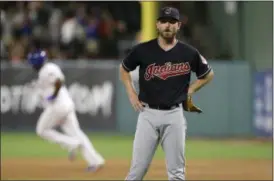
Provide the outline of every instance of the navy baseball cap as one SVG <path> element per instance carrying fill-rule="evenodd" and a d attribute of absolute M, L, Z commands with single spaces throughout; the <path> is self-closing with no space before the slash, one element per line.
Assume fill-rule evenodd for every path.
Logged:
<path fill-rule="evenodd" d="M 180 14 L 178 10 L 178 9 L 171 7 L 165 7 L 161 9 L 159 13 L 158 19 L 156 20 L 159 20 L 165 18 L 172 18 L 178 21 L 180 21 Z"/>

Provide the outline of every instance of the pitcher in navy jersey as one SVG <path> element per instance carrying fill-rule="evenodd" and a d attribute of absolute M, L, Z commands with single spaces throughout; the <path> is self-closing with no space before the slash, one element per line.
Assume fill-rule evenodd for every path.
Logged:
<path fill-rule="evenodd" d="M 140 111 L 137 124 L 133 146 L 133 152 L 131 166 L 130 170 L 125 180 L 142 180 L 148 169 L 158 145 L 161 144 L 166 156 L 166 161 L 169 180 L 185 180 L 185 148 L 186 120 L 184 116 L 183 109 L 184 102 L 197 91 L 213 79 L 214 74 L 212 69 L 204 57 L 193 47 L 176 39 L 176 35 L 180 28 L 181 24 L 179 11 L 171 7 L 166 7 L 160 10 L 160 15 L 157 20 L 158 37 L 150 41 L 136 45 L 121 63 L 120 70 L 120 77 L 125 86 L 130 101 L 133 107 L 136 111 Z M 135 70 L 138 66 L 138 94 L 133 86 L 130 72 Z M 190 85 L 191 72 L 196 72 L 197 79 Z"/>

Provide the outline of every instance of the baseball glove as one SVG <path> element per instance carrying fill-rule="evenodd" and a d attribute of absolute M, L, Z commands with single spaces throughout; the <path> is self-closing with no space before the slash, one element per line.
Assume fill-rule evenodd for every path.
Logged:
<path fill-rule="evenodd" d="M 185 111 L 189 112 L 193 112 L 202 113 L 202 111 L 199 107 L 195 106 L 192 100 L 192 97 L 190 96 L 188 96 L 186 101 L 183 102 L 183 107 Z"/>

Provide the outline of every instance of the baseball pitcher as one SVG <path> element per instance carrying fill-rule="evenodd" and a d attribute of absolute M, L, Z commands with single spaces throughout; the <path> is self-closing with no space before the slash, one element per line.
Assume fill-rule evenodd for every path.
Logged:
<path fill-rule="evenodd" d="M 136 45 L 121 63 L 120 70 L 120 77 L 126 89 L 130 101 L 134 109 L 139 112 L 135 135 L 133 145 L 133 151 L 131 165 L 129 172 L 125 180 L 142 180 L 146 174 L 155 152 L 156 148 L 160 143 L 165 153 L 168 178 L 170 180 L 185 180 L 185 149 L 186 121 L 183 110 L 191 112 L 201 113 L 203 111 L 193 104 L 191 96 L 197 91 L 212 80 L 214 75 L 213 70 L 204 57 L 193 47 L 177 39 L 176 35 L 181 25 L 179 12 L 176 8 L 166 7 L 160 10 L 156 25 L 158 32 L 158 37 L 150 41 Z M 132 71 L 136 69 L 138 67 L 139 81 L 132 83 L 132 79 L 135 75 Z M 197 80 L 190 84 L 191 72 L 196 72 Z M 138 95 L 136 92 L 133 85 L 137 83 L 139 86 Z"/>

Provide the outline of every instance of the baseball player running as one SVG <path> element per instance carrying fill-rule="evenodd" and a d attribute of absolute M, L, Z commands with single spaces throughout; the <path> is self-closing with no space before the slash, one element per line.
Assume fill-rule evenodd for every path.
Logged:
<path fill-rule="evenodd" d="M 130 101 L 134 109 L 139 112 L 135 135 L 133 145 L 133 152 L 130 170 L 125 180 L 142 180 L 148 169 L 153 157 L 158 144 L 161 144 L 166 156 L 166 162 L 168 177 L 169 180 L 185 180 L 185 148 L 186 120 L 182 110 L 201 113 L 203 111 L 194 105 L 191 98 L 194 93 L 213 79 L 213 73 L 212 69 L 208 64 L 205 58 L 193 47 L 177 40 L 176 35 L 179 30 L 181 25 L 179 11 L 171 7 L 164 7 L 160 12 L 156 25 L 158 32 L 158 37 L 150 41 L 136 45 L 122 62 L 120 69 L 120 77 L 126 89 Z M 130 72 L 134 70 L 139 65 L 139 94 L 137 95 L 133 87 Z M 196 73 L 197 79 L 190 85 L 191 71 Z"/>
<path fill-rule="evenodd" d="M 38 121 L 36 129 L 36 133 L 42 138 L 51 142 L 56 143 L 67 149 L 69 152 L 69 159 L 74 161 L 77 149 L 81 150 L 82 155 L 88 164 L 87 171 L 95 171 L 102 167 L 105 162 L 103 158 L 94 148 L 92 144 L 88 138 L 85 134 L 80 128 L 76 115 L 75 110 L 74 103 L 64 83 L 65 77 L 62 71 L 56 64 L 46 61 L 47 57 L 45 51 L 36 51 L 28 54 L 28 60 L 31 65 L 38 73 L 38 78 L 35 84 L 35 86 L 45 106 L 45 108 Z M 63 134 L 54 129 L 57 125 L 60 125 L 62 130 L 66 134 Z"/>

